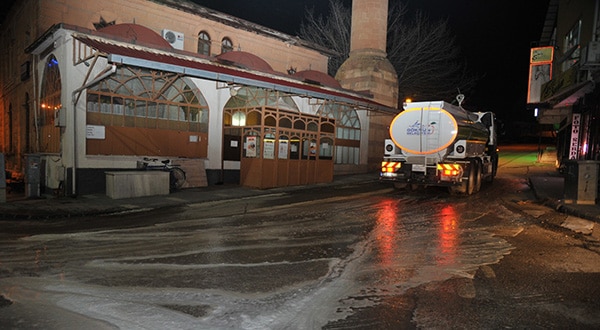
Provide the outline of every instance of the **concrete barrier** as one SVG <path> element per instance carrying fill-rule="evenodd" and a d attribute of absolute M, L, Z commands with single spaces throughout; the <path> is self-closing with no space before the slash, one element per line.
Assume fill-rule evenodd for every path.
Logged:
<path fill-rule="evenodd" d="M 106 176 L 106 195 L 113 199 L 129 198 L 136 197 L 158 195 L 169 195 L 169 172 L 163 171 L 115 171 L 113 172 L 105 172 Z"/>

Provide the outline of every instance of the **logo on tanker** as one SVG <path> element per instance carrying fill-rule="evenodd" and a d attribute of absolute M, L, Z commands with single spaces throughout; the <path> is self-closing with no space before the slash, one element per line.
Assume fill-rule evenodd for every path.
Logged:
<path fill-rule="evenodd" d="M 435 130 L 435 126 L 436 122 L 431 122 L 430 124 L 426 125 L 421 124 L 418 120 L 415 123 L 407 127 L 406 134 L 409 135 L 430 135 L 434 134 Z"/>

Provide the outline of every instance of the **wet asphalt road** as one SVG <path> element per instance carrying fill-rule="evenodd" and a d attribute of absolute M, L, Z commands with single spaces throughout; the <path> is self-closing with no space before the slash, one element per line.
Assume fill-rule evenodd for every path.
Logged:
<path fill-rule="evenodd" d="M 5 224 L 0 240 L 0 323 L 4 328 L 85 329 L 322 329 L 474 328 L 596 328 L 600 326 L 600 280 L 600 258 L 591 239 L 544 225 L 543 217 L 562 216 L 556 212 L 525 202 L 532 198 L 524 177 L 532 170 L 541 170 L 529 162 L 530 153 L 517 150 L 501 159 L 500 175 L 492 185 L 485 183 L 479 195 L 467 197 L 453 196 L 438 188 L 407 192 L 394 191 L 388 184 L 372 183 L 278 193 L 235 201 L 203 203 L 179 208 L 121 216 Z M 531 209 L 543 212 L 543 216 L 531 217 Z"/>

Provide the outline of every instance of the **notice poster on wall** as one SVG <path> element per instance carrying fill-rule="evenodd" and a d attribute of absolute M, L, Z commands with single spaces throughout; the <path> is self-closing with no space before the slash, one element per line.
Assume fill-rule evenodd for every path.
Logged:
<path fill-rule="evenodd" d="M 254 136 L 249 136 L 247 137 L 246 138 L 246 143 L 245 147 L 246 151 L 246 157 L 256 157 L 256 137 Z"/>
<path fill-rule="evenodd" d="M 288 157 L 288 148 L 289 144 L 287 140 L 280 140 L 279 143 L 278 154 L 278 158 L 281 159 L 287 159 Z"/>
<path fill-rule="evenodd" d="M 263 158 L 266 159 L 274 159 L 274 152 L 275 146 L 274 148 L 275 141 L 270 139 L 265 139 L 264 141 Z"/>
<path fill-rule="evenodd" d="M 105 139 L 105 126 L 93 125 L 87 125 L 86 128 L 86 138 L 89 139 L 101 139 L 101 140 Z"/>

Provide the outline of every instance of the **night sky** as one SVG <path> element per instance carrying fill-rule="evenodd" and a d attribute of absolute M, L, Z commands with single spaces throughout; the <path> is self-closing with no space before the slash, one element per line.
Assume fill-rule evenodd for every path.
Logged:
<path fill-rule="evenodd" d="M 432 19 L 448 19 L 450 27 L 454 31 L 459 46 L 470 70 L 483 77 L 473 92 L 466 95 L 465 108 L 472 110 L 493 110 L 501 119 L 533 121 L 533 115 L 525 110 L 527 90 L 529 51 L 532 43 L 539 40 L 549 0 L 492 1 L 474 0 L 410 0 L 405 2 L 411 10 L 420 9 Z M 314 9 L 316 13 L 327 13 L 329 0 L 192 0 L 198 4 L 292 35 L 296 35 L 308 7 Z M 4 1 L 0 10 L 3 15 L 12 1 Z M 342 0 L 345 5 L 351 6 L 351 0 Z"/>
<path fill-rule="evenodd" d="M 449 24 L 456 36 L 458 44 L 470 70 L 483 77 L 473 92 L 466 95 L 465 108 L 472 110 L 492 110 L 502 119 L 533 121 L 533 115 L 525 110 L 527 90 L 529 52 L 532 42 L 539 41 L 549 0 L 495 1 L 469 0 L 413 0 L 405 2 L 411 10 L 421 10 L 433 20 L 448 19 Z M 292 35 L 296 35 L 307 8 L 313 8 L 316 13 L 326 14 L 329 0 L 251 0 L 247 1 L 201 0 L 193 0 L 199 4 Z M 344 0 L 344 4 L 351 5 L 351 0 Z"/>

